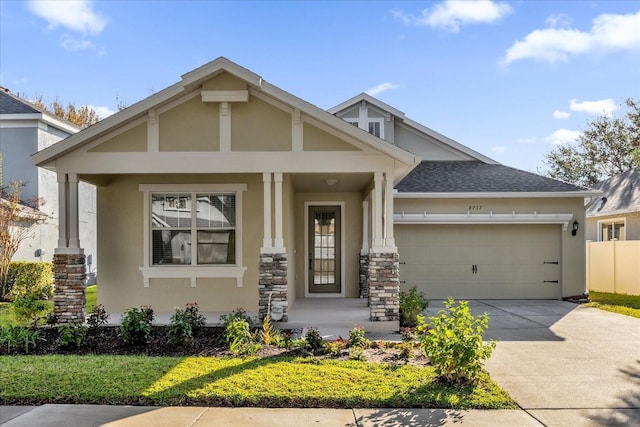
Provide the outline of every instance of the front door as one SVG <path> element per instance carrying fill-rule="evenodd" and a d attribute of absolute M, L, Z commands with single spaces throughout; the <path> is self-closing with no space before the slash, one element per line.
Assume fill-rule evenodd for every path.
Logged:
<path fill-rule="evenodd" d="M 309 256 L 309 293 L 341 293 L 341 220 L 341 206 L 309 206 L 309 246 L 308 250 Z"/>

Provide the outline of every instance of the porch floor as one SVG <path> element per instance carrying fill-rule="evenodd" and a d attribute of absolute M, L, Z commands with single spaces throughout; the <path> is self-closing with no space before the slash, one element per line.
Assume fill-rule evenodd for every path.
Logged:
<path fill-rule="evenodd" d="M 294 301 L 289 308 L 288 317 L 288 322 L 275 322 L 280 329 L 300 329 L 304 332 L 307 327 L 316 327 L 324 338 L 330 340 L 340 337 L 347 338 L 350 330 L 357 326 L 365 328 L 366 336 L 370 339 L 399 340 L 399 321 L 383 322 L 369 320 L 369 310 L 366 299 L 354 298 L 301 298 Z M 201 312 L 207 318 L 207 325 L 213 326 L 220 324 L 220 316 L 226 313 Z M 169 323 L 172 313 L 156 312 L 153 324 L 164 325 Z M 119 324 L 123 313 L 111 312 L 109 320 L 109 324 Z M 253 318 L 257 318 L 258 314 L 254 312 L 246 313 Z"/>

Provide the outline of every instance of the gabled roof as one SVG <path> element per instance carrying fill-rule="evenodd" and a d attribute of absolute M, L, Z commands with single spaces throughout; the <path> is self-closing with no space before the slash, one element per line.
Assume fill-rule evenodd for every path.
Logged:
<path fill-rule="evenodd" d="M 384 143 L 374 136 L 362 132 L 346 122 L 307 102 L 277 87 L 266 82 L 263 78 L 247 69 L 240 66 L 223 57 L 219 58 L 183 75 L 181 81 L 107 118 L 60 142 L 33 155 L 32 159 L 36 165 L 43 166 L 83 145 L 143 116 L 151 109 L 155 109 L 172 101 L 196 89 L 204 82 L 224 72 L 228 73 L 246 82 L 250 87 L 274 98 L 325 124 L 334 128 L 341 132 L 362 142 L 374 149 L 390 156 L 401 162 L 412 166 L 419 161 L 418 157 L 398 147 Z"/>
<path fill-rule="evenodd" d="M 81 128 L 74 124 L 58 117 L 13 94 L 6 88 L 0 86 L 0 120 L 39 120 L 71 134 L 78 132 Z"/>
<path fill-rule="evenodd" d="M 587 197 L 598 193 L 556 180 L 499 164 L 489 164 L 479 161 L 423 161 L 396 186 L 399 195 L 411 196 L 411 194 L 425 196 L 429 194 L 454 197 L 464 197 L 472 192 L 476 197 L 484 195 L 488 197 L 495 196 L 503 197 L 508 194 L 514 197 L 538 197 L 572 196 Z"/>
<path fill-rule="evenodd" d="M 498 162 L 458 142 L 405 116 L 405 113 L 396 109 L 372 96 L 365 93 L 361 93 L 338 105 L 327 110 L 330 114 L 335 114 L 364 101 L 372 105 L 378 109 L 382 110 L 394 116 L 396 121 L 402 122 L 412 128 L 439 141 L 444 144 L 473 158 L 491 164 L 497 164 Z"/>
<path fill-rule="evenodd" d="M 602 191 L 602 196 L 595 200 L 587 208 L 586 213 L 587 217 L 597 217 L 636 212 L 640 212 L 640 177 L 637 167 L 626 172 L 618 174 L 593 186 L 594 189 Z"/>

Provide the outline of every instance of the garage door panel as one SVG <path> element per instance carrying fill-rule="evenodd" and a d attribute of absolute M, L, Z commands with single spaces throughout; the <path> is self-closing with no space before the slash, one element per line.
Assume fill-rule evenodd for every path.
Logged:
<path fill-rule="evenodd" d="M 401 259 L 406 264 L 400 266 L 401 279 L 407 287 L 414 283 L 430 298 L 444 298 L 449 297 L 471 299 L 475 298 L 498 299 L 527 298 L 555 299 L 561 297 L 560 270 L 560 245 L 561 231 L 559 225 L 397 225 L 396 238 Z M 405 244 L 420 241 L 419 245 Z M 472 270 L 474 265 L 478 267 L 476 273 Z M 544 264 L 554 262 L 558 264 Z"/>

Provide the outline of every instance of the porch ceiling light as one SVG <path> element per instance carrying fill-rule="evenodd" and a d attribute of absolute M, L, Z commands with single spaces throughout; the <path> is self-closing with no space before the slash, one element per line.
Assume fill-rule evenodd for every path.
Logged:
<path fill-rule="evenodd" d="M 325 180 L 326 184 L 330 186 L 333 186 L 338 183 L 338 179 L 332 178 Z"/>

